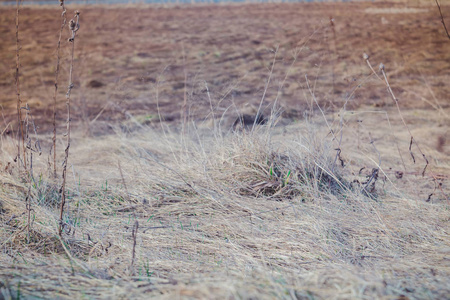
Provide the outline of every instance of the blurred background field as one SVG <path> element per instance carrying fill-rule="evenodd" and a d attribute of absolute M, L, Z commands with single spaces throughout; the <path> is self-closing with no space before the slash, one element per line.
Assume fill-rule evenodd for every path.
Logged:
<path fill-rule="evenodd" d="M 305 74 L 314 85 L 314 92 L 324 109 L 336 110 L 350 97 L 347 109 L 367 106 L 388 109 L 394 104 L 380 82 L 372 78 L 357 88 L 370 72 L 362 57 L 364 51 L 369 54 L 374 64 L 384 63 L 394 90 L 403 108 L 432 110 L 448 108 L 450 65 L 450 53 L 448 43 L 435 7 L 428 5 L 410 7 L 404 3 L 363 2 L 359 3 L 342 3 L 180 6 L 170 7 L 136 6 L 83 6 L 83 22 L 76 54 L 74 102 L 76 106 L 74 120 L 105 122 L 122 122 L 128 118 L 126 112 L 138 118 L 151 119 L 157 114 L 156 101 L 165 120 L 179 120 L 182 103 L 186 94 L 190 116 L 194 119 L 204 118 L 210 107 L 205 86 L 209 89 L 213 106 L 221 113 L 232 103 L 250 111 L 258 105 L 277 48 L 274 72 L 264 103 L 267 107 L 278 97 L 286 118 L 301 119 L 308 100 Z M 32 6 L 21 9 L 22 98 L 31 105 L 42 131 L 47 131 L 52 110 L 52 89 L 54 81 L 56 43 L 59 29 L 59 8 Z M 6 122 L 14 121 L 15 98 L 14 85 L 15 59 L 14 8 L 3 7 L 0 12 L 2 26 L 0 95 Z M 68 52 L 67 43 L 63 43 L 63 68 L 67 68 Z M 59 101 L 58 110 L 65 110 L 64 101 Z M 62 72 L 61 82 L 65 84 L 67 73 Z M 58 113 L 58 118 L 63 122 L 64 114 Z M 61 97 L 66 92 L 60 89 Z"/>

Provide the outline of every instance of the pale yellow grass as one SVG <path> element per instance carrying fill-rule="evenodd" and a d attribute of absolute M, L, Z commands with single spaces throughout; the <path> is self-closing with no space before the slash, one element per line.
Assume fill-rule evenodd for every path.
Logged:
<path fill-rule="evenodd" d="M 411 299 L 444 299 L 450 295 L 450 270 L 449 207 L 444 194 L 437 190 L 429 203 L 425 197 L 433 191 L 432 179 L 420 176 L 423 165 L 412 165 L 407 148 L 409 139 L 394 112 L 372 112 L 344 112 L 344 134 L 341 146 L 345 167 L 333 166 L 337 145 L 331 138 L 323 118 L 271 129 L 259 128 L 254 134 L 229 132 L 223 135 L 199 124 L 181 135 L 176 129 L 157 130 L 148 128 L 138 131 L 95 138 L 87 138 L 78 133 L 74 134 L 70 156 L 69 197 L 65 218 L 72 231 L 63 235 L 65 250 L 57 236 L 58 213 L 53 180 L 47 176 L 47 154 L 35 159 L 34 174 L 39 183 L 31 188 L 33 224 L 29 244 L 26 239 L 25 201 L 28 184 L 20 179 L 15 165 L 12 174 L 1 172 L 0 202 L 2 206 L 0 234 L 0 295 L 6 298 L 20 296 L 69 299 L 96 298 L 114 299 L 127 298 L 273 299 L 398 299 L 403 295 Z M 365 173 L 380 164 L 374 145 L 381 156 L 381 169 L 375 192 L 368 197 L 356 182 L 350 190 L 349 183 L 355 179 L 363 182 Z M 2 138 L 2 162 L 12 161 L 16 148 L 10 139 Z M 429 157 L 435 171 L 437 160 L 443 161 L 438 170 L 448 172 L 448 156 L 435 151 Z M 403 169 L 395 144 L 397 140 L 407 168 L 402 179 L 395 178 L 395 171 Z M 136 261 L 131 268 L 133 243 L 132 230 L 138 220 L 139 224 L 136 241 Z M 339 120 L 327 115 L 329 123 L 339 137 Z M 422 138 L 430 134 L 413 125 L 413 133 Z M 391 128 L 385 117 L 390 116 Z M 427 152 L 432 148 L 425 142 Z M 351 121 L 356 117 L 364 122 Z M 374 142 L 370 144 L 369 131 Z M 290 170 L 289 182 L 285 178 Z"/>

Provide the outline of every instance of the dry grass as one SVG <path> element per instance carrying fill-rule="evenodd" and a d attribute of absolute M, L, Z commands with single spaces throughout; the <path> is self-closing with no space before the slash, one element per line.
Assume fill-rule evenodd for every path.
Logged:
<path fill-rule="evenodd" d="M 70 157 L 65 174 L 65 208 L 60 222 L 61 178 L 54 178 L 51 129 L 27 136 L 30 146 L 40 139 L 43 155 L 35 154 L 26 172 L 14 160 L 17 155 L 17 141 L 7 132 L 11 126 L 6 115 L 0 133 L 0 299 L 39 298 L 106 298 L 261 299 L 444 299 L 450 296 L 450 209 L 448 180 L 450 173 L 448 130 L 450 110 L 446 105 L 448 85 L 439 85 L 448 75 L 439 62 L 447 57 L 443 47 L 430 54 L 432 44 L 421 44 L 418 51 L 434 58 L 429 65 L 415 56 L 400 68 L 397 64 L 398 47 L 386 41 L 376 49 L 391 53 L 383 71 L 399 101 L 397 107 L 386 91 L 386 86 L 364 63 L 361 50 L 357 64 L 345 59 L 343 44 L 350 43 L 350 39 L 334 40 L 334 46 L 341 53 L 339 60 L 329 55 L 323 59 L 333 62 L 333 76 L 305 76 L 301 68 L 326 55 L 318 46 L 324 39 L 311 40 L 310 56 L 286 60 L 291 44 L 282 43 L 277 52 L 260 58 L 265 71 L 256 85 L 256 74 L 248 73 L 249 80 L 239 88 L 254 89 L 257 96 L 250 104 L 272 114 L 264 125 L 249 129 L 233 129 L 233 122 L 239 113 L 248 113 L 240 101 L 228 103 L 222 91 L 232 94 L 227 80 L 213 79 L 195 83 L 187 105 L 166 90 L 163 75 L 155 77 L 154 88 L 159 90 L 157 117 L 148 121 L 148 113 L 133 95 L 114 95 L 133 99 L 131 106 L 99 100 L 104 109 L 97 116 L 120 112 L 127 120 L 88 121 L 91 131 L 103 134 L 86 134 L 82 117 L 77 119 L 71 132 Z M 221 67 L 219 74 L 232 77 L 253 62 L 240 59 L 237 47 L 216 57 L 224 62 L 207 68 Z M 281 116 L 280 106 L 289 109 L 289 95 L 302 99 L 302 118 L 295 114 L 293 123 Z M 190 71 L 195 70 L 186 42 L 186 60 L 176 68 L 185 86 Z M 412 135 L 420 147 L 411 149 L 415 156 L 425 153 L 430 165 L 423 177 L 424 162 L 412 162 L 409 146 Z M 347 65 L 351 70 L 358 70 L 354 84 L 349 89 L 338 83 Z M 398 14 L 424 14 L 423 8 L 389 10 L 388 22 L 397 22 Z M 423 84 L 410 83 L 406 70 L 421 70 L 428 65 L 430 69 L 422 76 Z M 164 109 L 164 99 L 172 100 L 168 110 L 189 112 L 187 118 L 163 121 L 172 114 Z M 113 39 L 130 39 L 126 46 L 142 47 L 131 42 L 142 33 L 136 30 L 126 35 L 109 35 Z M 26 91 L 36 83 L 27 81 L 33 73 L 25 66 L 21 86 Z M 417 92 L 429 109 L 424 109 L 406 97 Z M 371 105 L 366 95 L 383 95 L 384 105 Z M 345 89 L 347 96 L 331 101 L 335 94 L 329 88 Z M 293 5 L 286 5 L 274 18 L 279 23 Z M 65 149 L 66 137 L 59 133 L 55 149 Z M 271 7 L 263 5 L 253 11 L 255 20 Z M 30 58 L 25 47 L 20 58 L 24 66 Z M 352 30 L 336 26 L 337 34 L 351 34 Z M 226 63 L 232 52 L 241 64 Z M 75 59 L 75 70 L 90 61 Z M 65 154 L 58 150 L 55 161 L 64 162 Z M 109 78 L 98 75 L 101 84 L 94 84 L 98 89 Z M 115 43 L 105 53 L 122 50 Z M 157 43 L 165 50 L 164 37 L 157 37 Z M 82 44 L 83 28 L 77 37 L 77 45 Z M 109 11 L 120 17 L 126 9 Z M 304 86 L 296 85 L 298 72 L 301 76 Z M 237 5 L 219 9 L 234 12 Z M 165 59 L 150 57 L 161 66 Z M 185 18 L 192 18 L 193 10 L 187 9 Z M 335 109 L 324 109 L 324 103 L 331 103 Z M 75 105 L 75 115 L 80 117 L 80 106 Z M 357 5 L 359 11 L 368 8 L 363 4 Z M 176 7 L 168 15 L 181 13 Z M 209 8 L 199 7 L 202 16 Z M 373 16 L 385 12 L 373 10 Z"/>
<path fill-rule="evenodd" d="M 377 183 L 375 194 L 370 197 L 360 192 L 359 186 L 349 188 L 349 183 L 354 177 L 351 170 L 359 169 L 359 160 L 370 162 L 371 150 L 348 152 L 355 142 L 342 144 L 348 166 L 335 168 L 340 183 L 325 175 L 333 168 L 334 152 L 324 130 L 318 131 L 320 120 L 313 123 L 294 125 L 283 128 L 260 128 L 254 133 L 233 133 L 222 137 L 207 128 L 193 128 L 187 136 L 148 129 L 125 135 L 118 134 L 94 140 L 77 135 L 73 136 L 73 175 L 68 183 L 69 193 L 65 217 L 64 247 L 57 237 L 58 214 L 54 188 L 44 158 L 40 169 L 39 184 L 32 189 L 33 213 L 32 233 L 28 244 L 23 229 L 25 205 L 23 200 L 28 186 L 15 176 L 16 170 L 1 173 L 3 186 L 0 197 L 2 205 L 1 264 L 2 292 L 5 297 L 18 295 L 48 298 L 140 298 L 144 296 L 195 298 L 366 298 L 399 298 L 402 294 L 412 299 L 446 297 L 450 291 L 448 256 L 450 249 L 448 204 L 438 195 L 429 203 L 415 197 L 397 184 L 403 180 L 422 182 L 427 180 L 412 175 L 399 179 L 386 167 L 387 178 Z M 14 144 L 10 139 L 2 139 L 2 161 L 10 160 L 7 154 L 15 151 Z M 130 270 L 133 244 L 132 231 L 135 221 L 139 223 L 136 239 L 136 255 L 134 270 Z M 389 143 L 389 136 L 378 141 L 378 149 L 385 152 L 384 142 Z M 397 161 L 399 156 L 382 153 L 383 160 Z M 290 180 L 285 182 L 287 171 L 291 171 Z"/>

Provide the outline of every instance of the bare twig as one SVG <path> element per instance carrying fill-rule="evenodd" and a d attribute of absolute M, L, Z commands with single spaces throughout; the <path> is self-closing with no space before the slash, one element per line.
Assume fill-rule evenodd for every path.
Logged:
<path fill-rule="evenodd" d="M 440 4 L 438 0 L 435 0 L 437 6 L 440 14 L 441 20 L 442 23 L 448 38 L 450 39 L 450 35 L 448 31 L 445 23 L 444 18 L 442 13 Z"/>
<path fill-rule="evenodd" d="M 26 202 L 27 220 L 27 242 L 29 245 L 30 241 L 30 237 L 31 217 L 31 203 L 30 199 L 31 195 L 31 185 L 30 183 L 28 190 L 28 191 L 25 202 Z"/>

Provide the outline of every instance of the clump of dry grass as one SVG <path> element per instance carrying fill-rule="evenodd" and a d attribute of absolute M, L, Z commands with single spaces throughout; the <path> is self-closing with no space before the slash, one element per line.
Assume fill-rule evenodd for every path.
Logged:
<path fill-rule="evenodd" d="M 328 194 L 337 194 L 344 193 L 351 186 L 338 174 L 333 174 L 333 163 L 330 146 L 323 146 L 318 140 L 310 141 L 302 140 L 298 142 L 298 149 L 294 151 L 282 143 L 272 144 L 270 133 L 266 132 L 255 135 L 244 131 L 236 134 L 224 144 L 217 145 L 215 156 L 219 158 L 210 158 L 209 167 L 213 170 L 215 179 L 222 184 L 229 186 L 232 191 L 241 195 L 261 196 L 276 200 L 290 199 L 302 195 L 308 199 L 319 193 Z"/>

